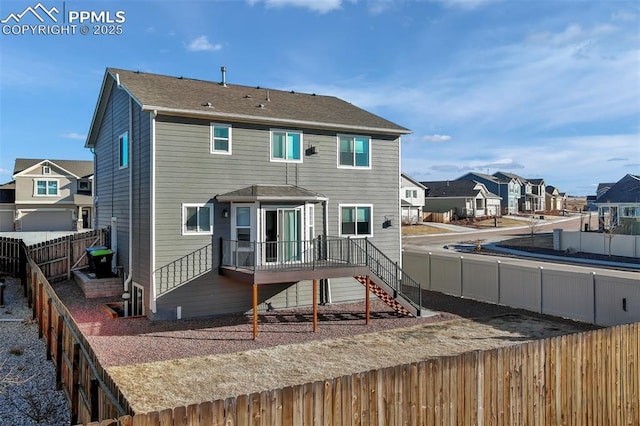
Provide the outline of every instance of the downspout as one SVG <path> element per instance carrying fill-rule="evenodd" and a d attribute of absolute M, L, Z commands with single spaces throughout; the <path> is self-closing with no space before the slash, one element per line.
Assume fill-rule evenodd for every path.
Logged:
<path fill-rule="evenodd" d="M 151 298 L 150 305 L 152 313 L 156 314 L 156 300 L 157 296 L 155 271 L 156 267 L 155 248 L 155 242 L 156 238 L 155 229 L 155 209 L 156 205 L 155 196 L 156 183 L 155 166 L 155 142 L 156 124 L 157 110 L 153 110 L 151 116 L 150 140 L 151 150 L 150 162 L 151 174 L 151 192 L 150 196 L 151 204 L 151 217 L 150 256 Z"/>
<path fill-rule="evenodd" d="M 328 207 L 329 205 L 328 200 L 323 201 L 324 213 L 324 219 L 323 230 L 325 242 L 325 246 L 328 236 L 328 232 L 329 220 Z M 331 292 L 330 279 L 328 278 L 324 280 L 325 284 L 325 290 L 324 292 L 326 300 L 324 302 L 328 304 L 332 304 Z"/>

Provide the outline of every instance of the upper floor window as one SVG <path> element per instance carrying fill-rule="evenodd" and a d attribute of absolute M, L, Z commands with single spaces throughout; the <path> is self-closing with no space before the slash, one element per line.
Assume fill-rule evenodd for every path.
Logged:
<path fill-rule="evenodd" d="M 231 151 L 232 145 L 232 130 L 231 126 L 223 124 L 211 123 L 211 153 L 218 154 L 225 154 L 229 155 L 233 152 Z"/>
<path fill-rule="evenodd" d="M 35 184 L 35 188 L 34 195 L 41 196 L 58 196 L 58 180 L 36 180 Z"/>
<path fill-rule="evenodd" d="M 279 161 L 302 162 L 302 132 L 271 130 L 271 161 Z"/>
<path fill-rule="evenodd" d="M 372 206 L 356 205 L 350 206 L 340 205 L 340 236 L 372 236 Z"/>
<path fill-rule="evenodd" d="M 51 174 L 51 168 L 48 166 L 43 166 L 42 170 L 45 175 Z"/>
<path fill-rule="evenodd" d="M 338 138 L 338 167 L 357 168 L 370 168 L 370 146 L 371 142 L 370 137 L 341 135 Z"/>
<path fill-rule="evenodd" d="M 129 149 L 128 136 L 128 132 L 126 132 L 119 136 L 119 143 L 118 141 L 119 149 L 119 168 L 124 168 L 128 167 L 129 161 Z"/>
<path fill-rule="evenodd" d="M 89 181 L 87 180 L 79 180 L 78 183 L 78 191 L 89 191 L 91 190 L 91 186 Z"/>
<path fill-rule="evenodd" d="M 209 235 L 213 234 L 213 208 L 212 204 L 183 204 L 183 235 L 192 234 L 202 234 Z"/>

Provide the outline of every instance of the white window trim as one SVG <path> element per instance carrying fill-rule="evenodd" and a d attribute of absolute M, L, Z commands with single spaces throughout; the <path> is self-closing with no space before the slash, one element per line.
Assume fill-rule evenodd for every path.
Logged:
<path fill-rule="evenodd" d="M 59 179 L 43 178 L 34 178 L 33 183 L 33 196 L 36 197 L 59 197 L 60 195 L 60 184 Z M 37 182 L 39 181 L 44 181 L 46 182 L 45 189 L 45 194 L 38 194 L 37 191 Z M 48 182 L 51 182 L 54 181 L 57 183 L 56 187 L 57 191 L 56 194 L 49 194 L 48 191 Z"/>
<path fill-rule="evenodd" d="M 344 134 L 338 134 L 336 140 L 336 153 L 337 167 L 341 169 L 347 169 L 368 170 L 372 169 L 372 137 L 364 135 Z M 368 162 L 368 166 L 344 165 L 340 164 L 340 137 L 359 138 L 367 138 L 369 141 Z M 355 164 L 355 158 L 354 161 Z"/>
<path fill-rule="evenodd" d="M 373 204 L 356 204 L 350 203 L 348 204 L 338 204 L 338 233 L 340 237 L 362 238 L 367 237 L 373 237 L 374 219 Z M 366 207 L 370 208 L 370 234 L 342 234 L 342 209 L 345 207 L 356 207 L 354 208 L 362 207 Z M 356 212 L 356 218 L 357 216 L 357 210 Z M 356 228 L 357 230 L 357 223 Z"/>
<path fill-rule="evenodd" d="M 304 136 L 303 131 L 272 128 L 270 131 L 270 144 L 269 148 L 270 160 L 272 162 L 303 163 L 303 156 Z M 292 133 L 300 134 L 299 160 L 292 159 L 280 158 L 273 158 L 273 134 L 274 132 L 287 134 Z M 286 148 L 286 135 L 285 137 L 285 150 Z"/>
<path fill-rule="evenodd" d="M 146 314 L 145 299 L 145 291 L 144 286 L 136 282 L 132 282 L 133 287 L 132 290 L 134 290 L 130 293 L 131 309 L 132 311 L 133 309 L 133 303 L 135 288 L 136 287 L 142 290 L 142 313 L 137 314 L 136 316 L 143 316 Z M 133 312 L 128 312 L 130 313 L 128 314 L 133 316 Z"/>
<path fill-rule="evenodd" d="M 43 175 L 50 175 L 51 173 L 51 167 L 49 166 L 43 166 L 42 171 Z"/>
<path fill-rule="evenodd" d="M 129 163 L 131 158 L 130 146 L 130 142 L 128 132 L 124 132 L 118 136 L 118 161 L 119 169 L 125 169 L 129 167 Z M 122 165 L 121 148 L 121 141 L 123 137 L 125 137 L 126 135 L 127 149 L 127 161 L 125 165 Z"/>
<path fill-rule="evenodd" d="M 194 236 L 213 235 L 214 223 L 214 208 L 212 203 L 182 203 L 181 222 L 181 230 L 182 235 L 189 236 Z M 185 215 L 187 207 L 209 207 L 210 211 L 210 230 L 206 232 L 196 231 L 186 231 L 186 217 Z"/>
<path fill-rule="evenodd" d="M 91 190 L 91 185 L 90 181 L 86 180 L 79 180 L 77 186 L 78 190 L 81 191 L 87 191 Z M 87 187 L 85 188 L 81 188 L 81 184 L 86 184 Z"/>
<path fill-rule="evenodd" d="M 214 122 L 210 122 L 210 154 L 227 155 L 232 155 L 232 126 L 228 124 Z M 215 149 L 214 138 L 214 127 L 224 127 L 228 129 L 228 150 L 224 151 Z"/>

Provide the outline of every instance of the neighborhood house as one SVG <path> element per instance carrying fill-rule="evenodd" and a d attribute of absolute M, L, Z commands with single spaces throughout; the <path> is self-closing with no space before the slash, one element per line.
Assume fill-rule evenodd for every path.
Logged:
<path fill-rule="evenodd" d="M 318 280 L 320 302 L 343 302 L 365 299 L 362 275 L 369 274 L 374 265 L 401 263 L 399 139 L 411 131 L 335 97 L 228 84 L 224 69 L 220 83 L 109 68 L 104 76 L 86 144 L 95 154 L 96 227 L 110 227 L 116 263 L 124 272 L 126 288 L 132 299 L 132 314 L 164 319 L 242 312 L 259 309 L 312 305 Z M 380 273 L 372 279 L 383 289 L 399 278 L 379 278 Z"/>
<path fill-rule="evenodd" d="M 18 158 L 15 162 L 13 181 L 0 186 L 0 231 L 76 231 L 93 228 L 93 161 L 33 159 Z"/>

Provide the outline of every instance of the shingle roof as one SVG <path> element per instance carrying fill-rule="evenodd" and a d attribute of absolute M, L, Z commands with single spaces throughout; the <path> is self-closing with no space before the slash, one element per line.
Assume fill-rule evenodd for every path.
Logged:
<path fill-rule="evenodd" d="M 427 187 L 426 197 L 475 197 L 481 191 L 478 189 L 474 189 L 478 184 L 477 182 L 469 180 L 456 180 L 452 181 L 430 181 L 420 182 Z"/>
<path fill-rule="evenodd" d="M 60 167 L 79 177 L 87 177 L 93 175 L 94 172 L 93 161 L 75 160 L 64 160 L 42 159 L 34 159 L 18 158 L 15 160 L 14 171 L 14 175 L 23 171 L 41 162 L 47 161 Z"/>
<path fill-rule="evenodd" d="M 336 97 L 290 92 L 265 88 L 230 84 L 222 85 L 216 82 L 138 72 L 112 68 L 108 68 L 107 73 L 118 80 L 123 87 L 148 110 L 155 110 L 171 115 L 181 115 L 191 113 L 215 117 L 223 117 L 240 121 L 263 122 L 299 123 L 301 126 L 321 123 L 333 128 L 352 128 L 375 129 L 382 133 L 407 134 L 409 130 L 383 118 L 355 106 Z"/>
<path fill-rule="evenodd" d="M 457 180 L 472 180 L 474 179 L 469 179 L 467 176 L 471 175 L 480 178 L 496 183 L 498 183 L 502 181 L 501 179 L 495 176 L 490 175 L 477 172 L 470 172 L 456 179 Z"/>
<path fill-rule="evenodd" d="M 422 184 L 407 174 L 403 173 L 401 173 L 401 177 L 405 178 L 406 179 L 418 187 L 424 189 L 426 189 Z"/>
<path fill-rule="evenodd" d="M 617 182 L 606 192 L 596 199 L 595 204 L 603 203 L 640 203 L 640 176 L 628 174 Z"/>
<path fill-rule="evenodd" d="M 265 185 L 257 184 L 223 194 L 219 194 L 216 198 L 220 201 L 250 201 L 286 200 L 309 201 L 319 201 L 328 199 L 324 195 L 293 185 Z"/>
<path fill-rule="evenodd" d="M 540 178 L 535 178 L 533 179 L 527 179 L 531 184 L 535 185 L 539 185 L 543 183 L 544 183 L 544 179 Z"/>
<path fill-rule="evenodd" d="M 516 174 L 507 172 L 499 172 L 501 171 L 494 173 L 494 176 L 499 178 L 503 176 L 510 179 L 515 179 L 523 183 L 527 182 L 527 179 L 524 178 Z"/>

